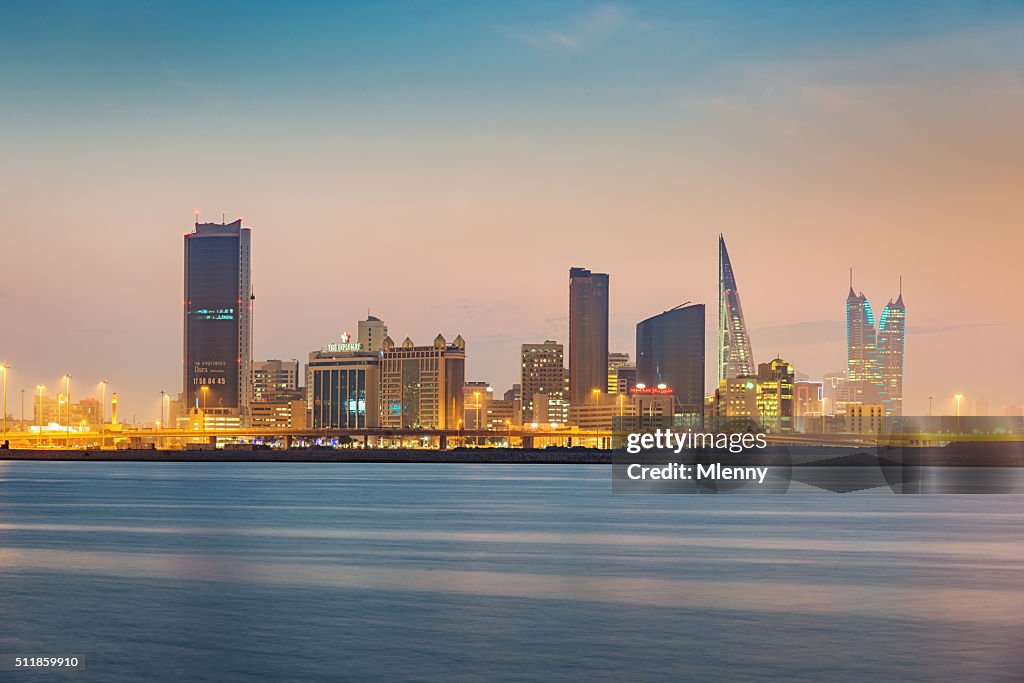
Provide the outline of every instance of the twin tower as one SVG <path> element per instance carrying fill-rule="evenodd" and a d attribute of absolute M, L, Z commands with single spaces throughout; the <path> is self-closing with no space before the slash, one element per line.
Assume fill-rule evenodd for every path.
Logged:
<path fill-rule="evenodd" d="M 877 325 L 871 306 L 865 295 L 854 291 L 851 272 L 850 290 L 846 302 L 847 368 L 845 381 L 837 394 L 843 404 L 856 403 L 882 406 L 886 416 L 902 416 L 905 325 L 906 312 L 901 289 L 897 299 L 888 302 Z M 756 374 L 754 360 L 743 314 L 735 276 L 723 236 L 719 237 L 719 284 L 718 381 Z"/>

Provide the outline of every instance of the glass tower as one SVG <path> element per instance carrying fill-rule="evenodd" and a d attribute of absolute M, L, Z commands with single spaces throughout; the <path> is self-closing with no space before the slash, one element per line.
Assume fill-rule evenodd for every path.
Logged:
<path fill-rule="evenodd" d="M 569 354 L 570 400 L 571 404 L 584 404 L 591 401 L 593 389 L 604 394 L 607 390 L 608 339 L 609 333 L 609 278 L 607 274 L 593 273 L 586 268 L 570 268 L 569 315 Z"/>
<path fill-rule="evenodd" d="M 229 224 L 196 223 L 193 233 L 184 235 L 184 338 L 183 395 L 186 406 L 207 409 L 212 413 L 241 416 L 244 421 L 251 396 L 251 327 L 252 295 L 250 275 L 251 228 L 243 228 L 240 219 Z"/>
<path fill-rule="evenodd" d="M 883 310 L 877 335 L 879 368 L 881 384 L 881 401 L 887 416 L 902 416 L 903 382 L 905 325 L 906 312 L 901 290 L 896 301 L 890 300 Z"/>
<path fill-rule="evenodd" d="M 701 304 L 684 304 L 640 322 L 636 327 L 636 381 L 651 386 L 664 383 L 671 387 L 683 413 L 701 413 L 703 408 L 705 369 L 705 306 Z"/>
<path fill-rule="evenodd" d="M 719 348 L 718 360 L 719 370 L 718 375 L 719 381 L 755 374 L 751 346 L 743 315 L 735 277 L 723 237 L 720 234 L 719 243 L 719 332 L 718 336 Z"/>

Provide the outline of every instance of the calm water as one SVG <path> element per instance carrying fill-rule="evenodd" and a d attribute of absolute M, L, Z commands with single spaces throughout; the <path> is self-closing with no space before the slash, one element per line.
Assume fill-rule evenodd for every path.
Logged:
<path fill-rule="evenodd" d="M 777 496 L 612 496 L 609 466 L 54 463 L 0 463 L 0 654 L 80 656 L 84 670 L 38 674 L 0 670 L 0 680 L 194 681 L 461 680 L 703 680 L 880 681 L 885 680 L 1020 681 L 1024 666 L 1024 496 L 897 496 L 881 494 Z"/>

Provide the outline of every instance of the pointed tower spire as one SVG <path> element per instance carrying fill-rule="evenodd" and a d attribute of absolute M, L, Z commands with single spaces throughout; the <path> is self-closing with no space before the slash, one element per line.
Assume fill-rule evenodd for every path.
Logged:
<path fill-rule="evenodd" d="M 720 282 L 719 301 L 719 380 L 734 378 L 741 375 L 754 375 L 754 367 L 752 351 L 744 320 L 734 272 L 724 240 L 724 236 L 720 234 L 719 241 L 719 278 Z"/>

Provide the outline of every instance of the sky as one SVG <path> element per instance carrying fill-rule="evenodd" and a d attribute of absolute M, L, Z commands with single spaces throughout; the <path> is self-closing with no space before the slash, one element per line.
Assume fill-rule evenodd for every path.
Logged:
<path fill-rule="evenodd" d="M 1020 312 L 1024 239 L 1024 4 L 1017 2 L 647 2 L 424 2 L 342 3 L 34 2 L 0 3 L 0 357 L 9 364 L 9 412 L 19 416 L 19 391 L 44 384 L 56 391 L 60 376 L 72 373 L 75 397 L 97 395 L 100 378 L 118 393 L 123 419 L 157 420 L 161 393 L 181 391 L 182 239 L 198 212 L 205 222 L 240 217 L 253 228 L 254 358 L 299 358 L 337 339 L 369 311 L 388 323 L 392 337 L 428 344 L 438 332 L 467 339 L 467 379 L 491 382 L 501 393 L 517 380 L 519 344 L 567 338 L 568 268 L 577 266 L 611 274 L 611 350 L 634 353 L 636 322 L 690 300 L 708 306 L 708 389 L 712 388 L 717 316 L 717 237 L 725 233 L 757 361 L 782 356 L 811 378 L 845 367 L 844 308 L 850 270 L 878 314 L 902 283 L 907 315 L 905 413 L 952 412 L 954 393 L 988 401 L 993 412 L 1024 400 L 1024 321 Z"/>

